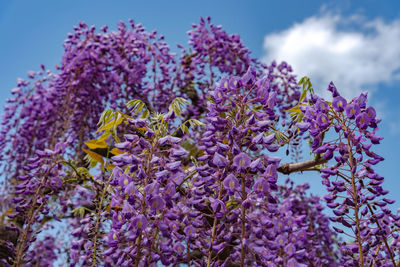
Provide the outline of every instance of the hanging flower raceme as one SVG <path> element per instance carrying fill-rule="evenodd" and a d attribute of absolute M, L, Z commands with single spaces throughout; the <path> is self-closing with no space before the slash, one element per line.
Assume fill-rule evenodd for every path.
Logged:
<path fill-rule="evenodd" d="M 36 252 L 30 249 L 25 255 L 26 248 L 38 246 L 42 246 L 42 241 L 36 241 L 36 236 L 32 233 L 40 228 L 46 229 L 48 220 L 58 216 L 58 213 L 51 210 L 51 205 L 63 205 L 63 198 L 53 200 L 52 196 L 60 193 L 64 187 L 64 182 L 68 176 L 65 166 L 71 165 L 61 157 L 65 153 L 66 147 L 73 141 L 70 139 L 63 143 L 57 143 L 54 150 L 38 150 L 35 157 L 28 159 L 28 164 L 23 167 L 24 174 L 17 177 L 15 188 L 15 196 L 12 201 L 14 207 L 14 212 L 8 215 L 9 218 L 14 220 L 15 224 L 11 225 L 9 229 L 18 231 L 18 242 L 16 247 L 10 247 L 10 250 L 15 251 L 15 258 L 14 260 L 17 265 L 29 260 Z M 49 255 L 49 261 L 54 254 L 54 248 L 47 248 Z M 49 263 L 44 259 L 36 259 L 45 265 Z"/>
<path fill-rule="evenodd" d="M 260 75 L 266 72 L 266 77 L 257 81 L 259 88 L 269 87 L 273 95 L 270 99 L 268 93 L 264 94 L 263 88 L 252 93 L 252 95 L 256 93 L 262 103 L 269 101 L 270 106 L 280 110 L 280 115 L 286 117 L 286 110 L 294 106 L 297 102 L 300 96 L 295 77 L 292 73 L 292 67 L 285 62 L 278 64 L 274 61 L 268 66 L 260 62 L 255 58 L 251 56 L 251 52 L 243 45 L 239 35 L 235 34 L 230 35 L 219 26 L 212 24 L 211 20 L 208 16 L 207 18 L 201 18 L 199 24 L 192 24 L 192 29 L 188 31 L 189 39 L 189 47 L 188 51 L 182 46 L 178 46 L 181 48 L 180 69 L 181 74 L 174 81 L 180 89 L 181 96 L 190 99 L 193 104 L 187 108 L 187 116 L 198 118 L 204 113 L 207 101 L 206 97 L 208 92 L 215 88 L 215 81 L 219 81 L 225 77 L 231 77 L 223 80 L 224 88 L 231 87 L 236 87 L 240 79 L 239 77 L 243 76 L 242 82 L 256 82 L 252 80 L 252 75 L 245 75 L 250 67 L 254 73 Z"/>
<path fill-rule="evenodd" d="M 264 149 L 271 152 L 276 152 L 280 146 L 275 135 L 282 134 L 275 129 L 279 116 L 275 115 L 274 107 L 276 99 L 276 95 L 269 86 L 268 77 L 257 78 L 256 70 L 250 69 L 241 77 L 234 76 L 222 79 L 210 94 L 210 100 L 207 105 L 208 113 L 206 120 L 207 127 L 203 135 L 202 144 L 199 149 L 204 151 L 204 155 L 198 158 L 202 162 L 197 168 L 199 175 L 194 183 L 193 208 L 199 216 L 198 220 L 202 220 L 207 222 L 206 226 L 209 230 L 200 233 L 203 254 L 209 255 L 205 264 L 216 258 L 216 262 L 239 262 L 243 261 L 247 264 L 264 264 L 269 261 L 268 257 L 254 258 L 252 253 L 258 253 L 259 245 L 253 244 L 252 238 L 254 229 L 261 226 L 251 220 L 246 220 L 244 216 L 252 217 L 253 212 L 259 213 L 258 208 L 262 207 L 268 210 L 274 210 L 277 203 L 274 191 L 277 190 L 277 171 L 280 162 L 279 158 L 258 154 Z M 230 247 L 228 258 L 226 254 L 226 247 Z M 207 211 L 207 205 L 211 206 L 211 213 Z M 209 220 L 210 214 L 213 219 Z M 203 197 L 207 193 L 208 197 Z"/>
<path fill-rule="evenodd" d="M 333 95 L 333 100 L 332 104 L 319 97 L 312 95 L 308 103 L 300 107 L 304 114 L 303 123 L 309 125 L 309 133 L 313 137 L 312 148 L 317 157 L 321 157 L 328 161 L 334 159 L 337 164 L 321 169 L 323 182 L 329 193 L 325 198 L 329 207 L 333 209 L 334 217 L 330 217 L 332 221 L 341 224 L 343 228 L 333 228 L 340 233 L 347 232 L 354 237 L 354 244 L 343 244 L 342 248 L 345 255 L 342 259 L 343 264 L 350 265 L 358 262 L 363 264 L 384 263 L 389 262 L 395 265 L 395 255 L 399 249 L 396 240 L 397 235 L 392 232 L 390 226 L 399 224 L 399 216 L 393 214 L 391 210 L 385 206 L 392 201 L 383 197 L 389 192 L 381 187 L 383 179 L 372 167 L 385 159 L 372 151 L 372 146 L 379 143 L 382 138 L 375 135 L 380 121 L 376 116 L 375 110 L 371 107 L 367 107 L 367 94 L 364 93 L 348 102 L 340 95 L 331 82 L 329 89 Z M 329 129 L 334 129 L 340 138 L 330 141 L 326 141 Z M 357 260 L 354 259 L 354 252 L 358 255 Z"/>
<path fill-rule="evenodd" d="M 254 58 L 250 57 L 250 52 L 242 43 L 241 39 L 237 34 L 229 35 L 222 28 L 211 23 L 211 19 L 209 17 L 205 19 L 201 18 L 199 24 L 192 24 L 192 29 L 188 31 L 189 39 L 190 53 L 180 45 L 182 55 L 180 61 L 182 67 L 181 72 L 183 77 L 176 81 L 180 86 L 182 95 L 189 98 L 192 102 L 193 106 L 188 108 L 194 115 L 199 116 L 199 111 L 203 112 L 207 93 L 209 90 L 213 89 L 215 81 L 220 79 L 222 76 L 235 75 L 243 75 L 250 66 L 262 69 L 261 64 Z"/>
<path fill-rule="evenodd" d="M 143 115 L 138 119 L 133 119 L 126 115 L 119 112 L 105 112 L 102 117 L 103 121 L 99 129 L 104 131 L 101 138 L 106 138 L 114 133 L 112 128 L 108 129 L 108 124 L 115 124 L 114 127 L 126 123 L 137 132 L 124 134 L 124 140 L 119 140 L 112 153 L 117 154 L 112 157 L 112 171 L 105 180 L 109 180 L 110 201 L 108 205 L 109 212 L 108 216 L 111 221 L 109 234 L 105 235 L 101 230 L 106 226 L 99 226 L 95 234 L 105 240 L 100 244 L 104 249 L 104 255 L 96 260 L 112 263 L 118 265 L 132 265 L 142 262 L 152 263 L 161 262 L 166 265 L 175 264 L 184 261 L 185 248 L 181 243 L 186 241 L 183 232 L 185 226 L 182 221 L 188 221 L 188 208 L 182 205 L 175 205 L 189 194 L 183 184 L 195 174 L 190 162 L 187 162 L 188 151 L 181 146 L 182 139 L 169 134 L 170 129 L 173 122 L 169 114 L 153 114 L 150 118 L 145 105 L 143 114 L 138 108 L 143 102 L 135 100 L 127 104 L 136 112 L 133 116 Z M 178 98 L 172 102 L 169 109 L 179 117 L 181 105 L 186 101 Z M 90 238 L 89 253 L 77 251 L 77 255 L 84 254 L 90 263 L 94 262 L 94 242 Z M 202 125 L 200 122 L 192 119 L 188 122 L 194 127 Z M 101 141 L 91 140 L 87 145 L 100 145 Z M 196 230 L 192 226 L 190 236 L 196 235 Z M 185 129 L 185 123 L 174 131 Z M 104 209 L 104 205 L 100 205 L 99 209 Z M 120 115 L 125 119 L 119 120 Z M 105 211 L 99 210 L 100 215 Z M 83 246 L 87 251 L 87 246 Z M 158 246 L 158 250 L 153 249 Z"/>

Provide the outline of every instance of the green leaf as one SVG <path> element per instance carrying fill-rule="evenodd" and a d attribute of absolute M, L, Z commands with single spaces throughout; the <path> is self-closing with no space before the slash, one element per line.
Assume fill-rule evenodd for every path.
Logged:
<path fill-rule="evenodd" d="M 93 151 L 87 150 L 83 148 L 81 149 L 85 152 L 86 152 L 87 155 L 90 163 L 92 166 L 92 164 L 96 165 L 98 161 L 99 162 L 100 162 L 102 166 L 104 165 L 104 161 L 102 156 Z"/>
<path fill-rule="evenodd" d="M 145 119 L 149 118 L 150 114 L 150 112 L 146 109 L 145 109 L 142 114 L 140 118 Z"/>
<path fill-rule="evenodd" d="M 71 211 L 73 214 L 73 215 L 77 217 L 78 216 L 83 217 L 85 214 L 85 208 L 83 207 L 79 207 L 77 208 L 76 208 Z"/>
<path fill-rule="evenodd" d="M 301 104 L 297 105 L 285 111 L 288 112 L 293 113 L 297 113 L 301 114 L 302 112 L 300 108 L 301 106 L 305 106 L 305 104 Z"/>
<path fill-rule="evenodd" d="M 107 122 L 112 118 L 113 112 L 112 110 L 105 110 L 101 115 L 99 121 L 97 125 L 100 126 L 104 125 Z"/>
<path fill-rule="evenodd" d="M 127 107 L 131 109 L 136 114 L 140 113 L 143 109 L 146 110 L 148 110 L 146 105 L 142 100 L 138 99 L 133 99 L 135 100 L 128 101 L 126 104 Z"/>
<path fill-rule="evenodd" d="M 230 201 L 228 201 L 226 205 L 227 208 L 231 207 L 231 206 L 235 208 L 240 204 L 236 201 L 232 200 Z"/>
<path fill-rule="evenodd" d="M 176 97 L 171 103 L 169 107 L 169 111 L 171 111 L 175 113 L 178 117 L 182 117 L 181 114 L 181 110 L 189 101 L 181 97 Z"/>
<path fill-rule="evenodd" d="M 96 140 L 100 141 L 104 141 L 105 140 L 110 136 L 111 132 L 109 131 L 104 131 L 101 136 Z"/>
<path fill-rule="evenodd" d="M 302 77 L 298 83 L 298 85 L 302 85 L 303 89 L 303 91 L 311 91 L 309 92 L 314 93 L 314 91 L 312 87 L 312 84 L 309 77 L 305 76 L 303 77 Z"/>
<path fill-rule="evenodd" d="M 298 83 L 298 85 L 302 85 L 305 79 L 306 77 L 307 79 L 307 76 L 303 76 Z"/>
<path fill-rule="evenodd" d="M 74 215 L 74 216 L 78 216 L 82 217 L 84 216 L 86 211 L 93 213 L 94 211 L 83 206 L 79 207 L 78 207 L 71 211 Z"/>
<path fill-rule="evenodd" d="M 141 113 L 140 112 L 143 108 L 145 105 L 144 103 L 140 103 L 137 107 L 135 111 L 135 114 Z"/>
<path fill-rule="evenodd" d="M 300 97 L 299 102 L 300 103 L 303 101 L 307 94 L 307 91 L 305 90 L 304 89 Z"/>
<path fill-rule="evenodd" d="M 180 125 L 180 129 L 181 129 L 183 133 L 188 133 L 189 131 L 188 127 L 184 124 L 186 123 L 184 123 Z"/>
<path fill-rule="evenodd" d="M 119 149 L 115 147 L 111 149 L 110 153 L 112 153 L 113 155 L 117 155 L 125 153 Z"/>
<path fill-rule="evenodd" d="M 103 140 L 105 139 L 101 140 L 93 139 L 94 140 L 90 140 L 84 143 L 91 149 L 101 148 L 105 148 L 107 147 L 107 143 Z"/>
<path fill-rule="evenodd" d="M 111 120 L 106 124 L 98 129 L 97 132 L 108 130 L 112 128 L 114 128 L 118 125 L 122 123 L 123 119 L 123 117 L 118 113 L 116 113 L 116 118 L 112 120 Z"/>
<path fill-rule="evenodd" d="M 263 107 L 263 105 L 258 105 L 253 108 L 254 111 L 258 111 L 262 109 Z"/>
<path fill-rule="evenodd" d="M 173 111 L 177 116 L 181 117 L 180 110 L 179 106 L 175 105 L 174 104 L 172 108 Z"/>
<path fill-rule="evenodd" d="M 198 126 L 202 126 L 206 125 L 202 122 L 196 119 L 191 119 L 187 121 L 190 125 L 191 127 Z"/>
<path fill-rule="evenodd" d="M 142 103 L 142 101 L 138 99 L 133 99 L 135 100 L 131 100 L 126 103 L 126 106 L 129 108 L 133 108 L 137 106 L 141 101 Z"/>
<path fill-rule="evenodd" d="M 90 174 L 89 170 L 88 170 L 84 167 L 79 167 L 78 166 L 77 171 L 81 176 L 92 178 L 94 177 Z"/>

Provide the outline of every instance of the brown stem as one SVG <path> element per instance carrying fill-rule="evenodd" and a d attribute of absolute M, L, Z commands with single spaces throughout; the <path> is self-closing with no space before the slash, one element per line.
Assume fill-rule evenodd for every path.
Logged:
<path fill-rule="evenodd" d="M 30 209 L 28 213 L 28 223 L 22 235 L 22 239 L 18 243 L 16 250 L 17 251 L 16 255 L 16 259 L 13 266 L 17 266 L 17 267 L 21 266 L 21 261 L 23 257 L 23 255 L 25 251 L 25 244 L 32 225 L 37 214 L 43 206 L 45 202 L 43 202 L 38 206 L 40 207 L 36 207 L 37 201 L 38 198 L 43 185 L 47 180 L 48 176 L 53 168 L 62 162 L 58 161 L 51 165 L 50 167 L 46 172 L 44 177 L 41 183 L 38 187 L 33 198 L 33 200 Z"/>
<path fill-rule="evenodd" d="M 93 242 L 93 252 L 92 256 L 93 260 L 92 267 L 96 266 L 96 259 L 97 245 L 98 233 L 100 225 L 101 216 L 100 216 L 103 206 L 104 200 L 108 191 L 108 188 L 113 176 L 114 175 L 110 175 L 110 176 L 105 186 L 104 186 L 97 211 L 97 216 L 95 226 L 95 234 Z"/>
<path fill-rule="evenodd" d="M 321 157 L 316 157 L 313 159 L 301 162 L 291 163 L 287 163 L 281 164 L 279 168 L 277 169 L 279 173 L 288 174 L 295 172 L 303 171 L 313 167 L 317 165 L 323 164 L 327 162 L 327 160 Z"/>
<path fill-rule="evenodd" d="M 153 147 L 154 149 L 156 142 L 157 144 L 157 139 L 154 139 L 150 149 L 146 155 L 145 164 L 145 170 L 144 170 L 147 175 L 147 176 L 150 180 L 150 170 L 151 166 L 150 163 L 153 153 Z M 137 243 L 137 251 L 136 256 L 135 267 L 138 267 L 140 262 L 140 257 L 141 257 L 140 253 L 141 248 L 142 234 L 140 231 Z M 143 192 L 142 200 L 142 204 L 141 211 L 144 216 L 145 214 L 146 208 L 146 204 L 145 197 L 146 199 L 146 194 L 147 193 Z M 148 179 L 144 179 L 144 184 L 146 187 L 148 183 Z"/>
<path fill-rule="evenodd" d="M 217 220 L 216 216 L 214 214 L 213 226 L 212 231 L 210 244 L 208 256 L 207 267 L 210 267 L 211 262 L 212 248 L 213 243 L 215 239 L 215 234 L 216 230 Z M 220 180 L 219 182 L 219 188 L 218 199 L 222 198 L 221 197 L 222 191 L 222 184 Z"/>
<path fill-rule="evenodd" d="M 111 174 L 105 185 L 101 194 L 100 202 L 96 213 L 97 219 L 96 217 L 95 229 L 94 233 L 95 233 L 93 241 L 93 252 L 92 256 L 93 260 L 92 267 L 96 266 L 96 258 L 97 246 L 97 242 L 99 231 L 101 217 L 100 215 L 103 209 L 103 204 L 111 182 L 113 177 L 113 175 Z M 108 146 L 107 149 L 107 158 L 106 156 L 107 159 L 110 153 L 110 146 Z M 113 126 L 115 127 L 115 120 Z M 107 163 L 106 161 L 105 165 L 105 167 Z M 103 170 L 103 174 L 104 176 L 104 172 Z"/>
<path fill-rule="evenodd" d="M 141 247 L 142 235 L 143 234 L 139 233 L 139 237 L 137 243 L 138 241 L 137 248 L 137 253 L 136 258 L 135 267 L 138 267 L 140 260 L 140 251 Z"/>
<path fill-rule="evenodd" d="M 151 251 L 155 251 L 157 246 L 157 242 L 156 241 L 158 237 L 159 233 L 159 229 L 158 225 L 157 225 L 153 235 L 151 249 Z M 149 252 L 146 259 L 146 264 L 149 265 L 149 262 L 151 258 L 151 252 Z M 164 217 L 165 211 L 163 211 L 161 215 L 160 219 L 161 221 Z"/>
<path fill-rule="evenodd" d="M 208 256 L 207 267 L 210 267 L 211 261 L 212 249 L 212 245 L 214 241 L 215 237 L 216 226 L 217 222 L 217 218 L 215 216 L 214 218 L 212 230 L 212 233 L 211 238 L 209 251 Z"/>
<path fill-rule="evenodd" d="M 247 197 L 245 190 L 245 178 L 246 177 L 242 176 L 241 187 L 242 185 L 242 197 L 241 216 L 241 265 L 239 266 L 243 267 L 244 266 L 245 256 L 245 250 L 244 246 L 243 241 L 245 237 L 245 209 L 243 203 Z"/>
<path fill-rule="evenodd" d="M 356 187 L 356 178 L 353 171 L 354 164 L 353 161 L 353 150 L 352 152 L 350 141 L 348 137 L 347 140 L 348 149 L 349 157 L 349 164 L 351 175 L 351 183 L 353 196 L 355 219 L 356 227 L 357 231 L 356 236 L 359 249 L 360 258 L 359 260 L 361 267 L 364 267 L 364 257 L 362 249 L 361 231 L 360 224 L 360 220 L 358 212 L 359 212 L 358 197 Z"/>
<path fill-rule="evenodd" d="M 387 242 L 386 235 L 385 237 L 382 233 L 382 235 L 384 242 L 386 248 L 388 252 L 392 262 L 395 265 L 393 266 L 397 266 L 396 261 L 395 263 L 394 257 L 390 248 Z M 367 204 L 369 210 L 372 215 L 374 215 L 373 209 L 372 209 L 370 204 Z M 378 220 L 376 220 L 376 223 L 379 229 L 382 230 L 381 226 L 380 225 Z"/>

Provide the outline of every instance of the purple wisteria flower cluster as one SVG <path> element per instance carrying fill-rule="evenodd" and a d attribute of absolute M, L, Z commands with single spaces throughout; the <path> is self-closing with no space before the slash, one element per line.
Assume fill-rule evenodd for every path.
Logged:
<path fill-rule="evenodd" d="M 64 42 L 65 52 L 54 73 L 41 66 L 40 72 L 28 72 L 29 81 L 19 79 L 4 110 L 0 141 L 4 179 L 0 193 L 0 264 L 6 266 L 52 266 L 58 263 L 73 266 L 293 266 L 400 266 L 399 216 L 389 207 L 394 201 L 386 198 L 388 191 L 383 188 L 383 177 L 374 171 L 374 166 L 384 159 L 372 150 L 383 139 L 377 135 L 379 120 L 373 107 L 367 106 L 366 92 L 349 101 L 342 97 L 332 82 L 328 88 L 334 99 L 330 102 L 314 94 L 309 79 L 303 77 L 298 84 L 291 67 L 285 62 L 265 65 L 254 59 L 237 34 L 230 35 L 208 18 L 202 19 L 190 29 L 188 47 L 178 45 L 179 54 L 173 53 L 161 34 L 146 31 L 142 25 L 130 20 L 128 25 L 120 22 L 114 32 L 103 26 L 100 31 L 81 22 Z M 309 185 L 296 185 L 289 176 L 282 185 L 277 177 L 310 170 L 319 171 L 328 193 L 321 198 L 308 193 Z M 310 140 L 311 157 L 303 162 L 299 144 L 306 138 Z M 331 216 L 324 213 L 324 201 L 331 210 Z M 283 157 L 285 151 L 296 160 L 291 162 Z"/>
<path fill-rule="evenodd" d="M 384 178 L 374 171 L 373 167 L 385 159 L 371 150 L 373 146 L 379 144 L 383 138 L 376 135 L 380 120 L 376 116 L 375 108 L 367 105 L 367 93 L 363 93 L 349 102 L 340 95 L 332 82 L 327 89 L 332 93 L 333 101 L 329 103 L 319 96 L 311 95 L 307 105 L 301 107 L 304 114 L 304 122 L 300 123 L 299 128 L 303 131 L 308 130 L 313 140 L 312 145 L 313 152 L 327 161 L 331 160 L 336 163 L 321 170 L 322 183 L 327 187 L 328 194 L 324 197 L 328 207 L 332 209 L 334 216 L 329 219 L 342 225 L 342 227 L 332 227 L 336 232 L 350 236 L 353 241 L 340 243 L 343 256 L 340 261 L 347 266 L 357 266 L 360 262 L 367 265 L 388 266 L 397 266 L 396 260 L 399 250 L 397 228 L 400 223 L 400 217 L 387 207 L 395 202 L 384 197 L 389 192 L 382 187 Z M 335 134 L 330 141 L 325 140 L 331 137 L 334 133 L 329 133 L 329 128 L 333 128 Z"/>

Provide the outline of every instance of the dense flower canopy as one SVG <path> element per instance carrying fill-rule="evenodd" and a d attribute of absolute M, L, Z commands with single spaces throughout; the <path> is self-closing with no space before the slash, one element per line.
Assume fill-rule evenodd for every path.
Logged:
<path fill-rule="evenodd" d="M 42 66 L 42 71 L 28 73 L 29 81 L 19 79 L 5 108 L 0 139 L 4 181 L 1 193 L 0 260 L 5 266 L 52 266 L 60 261 L 72 266 L 174 266 L 179 264 L 201 266 L 398 266 L 400 261 L 399 216 L 388 207 L 393 201 L 384 197 L 388 192 L 382 185 L 384 179 L 372 168 L 384 159 L 373 151 L 382 138 L 377 135 L 379 120 L 373 107 L 367 105 L 367 93 L 347 101 L 331 82 L 328 89 L 332 94 L 332 103 L 316 95 L 309 79 L 305 77 L 298 81 L 287 63 L 265 65 L 254 59 L 237 34 L 230 35 L 207 19 L 202 19 L 188 31 L 189 41 L 186 46 L 178 45 L 179 54 L 172 53 L 163 36 L 147 32 L 140 23 L 118 24 L 117 30 L 111 32 L 105 27 L 98 30 L 81 22 L 64 43 L 64 55 L 55 73 Z M 306 171 L 319 171 L 327 192 L 323 198 L 307 193 L 308 185 L 297 185 L 287 176 L 284 184 L 278 184 L 278 177 Z M 304 161 L 300 146 L 303 140 L 309 140 L 311 155 Z M 331 212 L 331 218 L 323 212 L 324 201 Z M 284 149 L 291 159 L 280 158 Z"/>

